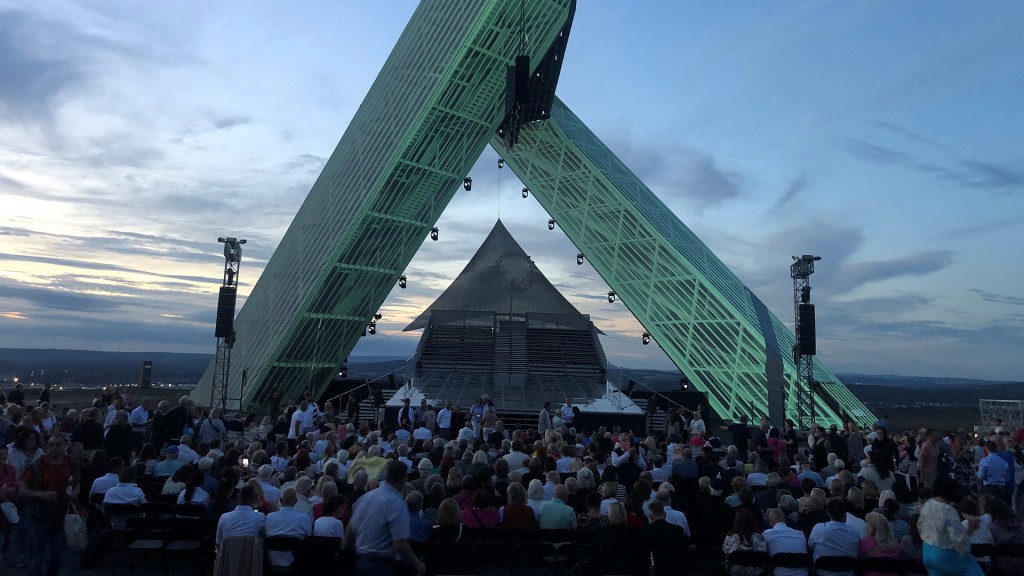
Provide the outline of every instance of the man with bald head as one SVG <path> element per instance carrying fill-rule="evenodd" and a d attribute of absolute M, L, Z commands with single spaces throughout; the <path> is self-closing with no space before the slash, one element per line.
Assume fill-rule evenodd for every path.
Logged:
<path fill-rule="evenodd" d="M 767 546 L 769 555 L 773 556 L 780 553 L 798 553 L 802 554 L 807 552 L 807 541 L 802 531 L 791 528 L 787 525 L 785 513 L 779 508 L 771 508 L 768 512 L 768 520 L 772 527 L 763 533 Z M 808 572 L 806 568 L 796 568 L 776 567 L 773 574 L 780 576 L 807 576 Z"/>
<path fill-rule="evenodd" d="M 540 510 L 540 516 L 539 525 L 540 529 L 549 529 L 572 530 L 576 530 L 576 512 L 566 503 L 568 499 L 568 488 L 563 484 L 559 484 L 554 487 L 552 499 L 543 503 Z"/>
<path fill-rule="evenodd" d="M 298 499 L 297 491 L 293 488 L 287 488 L 280 493 L 281 507 L 278 511 L 266 515 L 265 530 L 266 536 L 285 536 L 303 538 L 312 534 L 312 519 L 310 515 L 295 509 L 295 505 Z M 271 564 L 276 567 L 288 567 L 295 561 L 292 552 L 271 550 L 268 554 Z"/>

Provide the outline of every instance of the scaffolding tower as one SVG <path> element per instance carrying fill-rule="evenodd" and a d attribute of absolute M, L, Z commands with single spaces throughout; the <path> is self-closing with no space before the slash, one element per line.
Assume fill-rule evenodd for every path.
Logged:
<path fill-rule="evenodd" d="M 793 347 L 794 362 L 796 366 L 795 399 L 798 427 L 809 429 L 815 422 L 815 410 L 814 399 L 816 384 L 814 378 L 814 357 L 816 353 L 815 320 L 814 305 L 809 302 L 811 289 L 809 278 L 814 271 L 814 262 L 821 260 L 820 256 L 804 255 L 800 257 L 794 256 L 790 269 L 793 281 L 794 299 L 795 329 L 796 338 Z"/>
<path fill-rule="evenodd" d="M 214 371 L 210 402 L 210 407 L 219 406 L 222 411 L 226 411 L 228 402 L 228 385 L 230 372 L 231 352 L 235 342 L 234 315 L 238 281 L 242 254 L 241 245 L 245 244 L 247 240 L 231 237 L 221 237 L 217 240 L 224 245 L 223 251 L 225 260 L 222 285 L 220 286 L 215 334 L 217 342 Z M 230 400 L 237 401 L 237 408 L 241 409 L 244 381 L 239 396 Z"/>

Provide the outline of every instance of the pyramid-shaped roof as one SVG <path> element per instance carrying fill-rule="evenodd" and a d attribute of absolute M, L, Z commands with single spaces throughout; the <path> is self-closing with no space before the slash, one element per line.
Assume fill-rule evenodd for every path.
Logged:
<path fill-rule="evenodd" d="M 543 313 L 579 317 L 583 316 L 550 282 L 540 271 L 499 219 L 483 243 L 460 274 L 445 291 L 403 331 L 410 331 L 425 328 L 433 310 L 484 312 L 515 315 Z"/>

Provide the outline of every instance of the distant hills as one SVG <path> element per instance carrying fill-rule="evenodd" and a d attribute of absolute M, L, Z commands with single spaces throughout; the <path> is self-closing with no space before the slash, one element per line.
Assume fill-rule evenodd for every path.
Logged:
<path fill-rule="evenodd" d="M 213 354 L 150 352 L 108 352 L 77 350 L 0 348 L 0 381 L 11 381 L 15 376 L 23 381 L 90 386 L 133 383 L 138 382 L 143 360 L 153 361 L 153 382 L 181 385 L 191 385 L 197 383 Z M 910 391 L 929 389 L 927 401 L 958 404 L 967 402 L 976 403 L 977 398 L 1012 399 L 1024 398 L 1024 383 L 974 379 L 849 373 L 836 375 L 864 402 L 922 401 Z M 412 364 L 409 358 L 378 356 L 352 356 L 349 361 L 349 377 L 373 379 L 394 372 L 402 381 L 412 376 Z M 656 390 L 678 390 L 682 373 L 674 371 L 626 368 L 609 363 L 609 380 L 624 387 L 629 379 Z"/>

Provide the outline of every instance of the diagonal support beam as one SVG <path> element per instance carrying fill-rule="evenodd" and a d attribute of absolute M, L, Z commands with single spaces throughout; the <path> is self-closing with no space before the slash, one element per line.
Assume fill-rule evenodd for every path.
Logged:
<path fill-rule="evenodd" d="M 734 419 L 742 415 L 757 417 L 767 414 L 778 424 L 786 413 L 795 414 L 796 374 L 790 350 L 795 338 L 764 305 L 557 97 L 549 120 L 524 125 L 516 148 L 506 150 L 496 136 L 491 143 L 593 266 L 690 381 L 706 394 L 717 414 Z M 815 367 L 820 381 L 832 383 L 815 397 L 821 421 L 837 422 L 844 415 L 864 424 L 874 419 L 868 410 L 823 366 Z"/>

